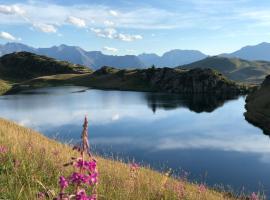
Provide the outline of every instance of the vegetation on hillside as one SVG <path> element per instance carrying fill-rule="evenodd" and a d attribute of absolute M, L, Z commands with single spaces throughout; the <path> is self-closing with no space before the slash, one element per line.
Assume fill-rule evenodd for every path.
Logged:
<path fill-rule="evenodd" d="M 131 90 L 136 91 L 143 91 L 160 92 L 193 94 L 197 93 L 214 94 L 221 94 L 223 95 L 232 94 L 236 95 L 248 92 L 249 87 L 231 81 L 216 71 L 211 69 L 196 69 L 186 70 L 167 68 L 132 69 L 126 70 L 122 70 L 110 67 L 104 67 L 92 73 L 85 74 L 77 75 L 79 74 L 73 75 L 67 74 L 48 76 L 41 77 L 27 81 L 22 83 L 23 86 L 27 85 L 32 88 L 68 84 L 90 87 L 101 89 Z M 16 92 L 22 89 L 21 85 L 17 85 L 9 92 Z"/>
<path fill-rule="evenodd" d="M 208 57 L 202 60 L 186 65 L 184 65 L 177 68 L 184 68 L 188 69 L 197 68 L 211 68 L 217 70 L 226 76 L 230 79 L 237 81 L 239 81 L 249 83 L 261 83 L 268 74 L 270 74 L 270 62 L 264 61 L 249 61 L 237 58 L 228 58 L 216 56 L 212 56 L 214 57 Z"/>
<path fill-rule="evenodd" d="M 78 158 L 81 154 L 74 150 L 68 145 L 59 143 L 53 140 L 49 139 L 34 131 L 20 126 L 12 122 L 0 119 L 0 158 L 1 162 L 0 169 L 0 199 L 51 199 L 58 196 L 61 191 L 61 187 L 67 183 L 63 182 L 63 177 L 67 177 L 73 172 L 73 168 L 63 166 L 63 164 L 70 163 L 70 157 Z M 151 200 L 166 199 L 170 200 L 177 199 L 224 200 L 234 199 L 230 193 L 226 194 L 209 189 L 203 184 L 198 185 L 187 182 L 186 177 L 179 179 L 170 178 L 168 173 L 159 173 L 133 163 L 129 165 L 121 162 L 102 158 L 103 157 L 94 156 L 98 166 L 99 177 L 96 194 L 100 200 L 105 199 L 126 200 L 131 199 L 138 200 L 147 199 Z M 64 192 L 72 192 L 72 189 L 67 188 Z M 254 192 L 253 196 L 258 197 Z M 59 182 L 60 175 L 62 177 Z"/>
<path fill-rule="evenodd" d="M 0 79 L 0 95 L 6 93 L 11 87 L 11 85 L 7 83 L 7 82 Z"/>
<path fill-rule="evenodd" d="M 5 55 L 0 58 L 0 79 L 7 79 L 15 81 L 27 80 L 41 76 L 60 74 L 75 74 L 88 73 L 92 71 L 90 69 L 79 65 L 77 65 L 62 61 L 58 61 L 54 59 L 44 56 L 42 56 L 27 52 L 20 52 L 16 53 L 13 53 Z"/>
<path fill-rule="evenodd" d="M 259 89 L 249 95 L 248 96 L 246 100 L 246 107 L 247 111 L 245 114 L 246 119 L 255 125 L 263 129 L 266 134 L 270 135 L 270 76 L 268 76 L 264 81 Z"/>

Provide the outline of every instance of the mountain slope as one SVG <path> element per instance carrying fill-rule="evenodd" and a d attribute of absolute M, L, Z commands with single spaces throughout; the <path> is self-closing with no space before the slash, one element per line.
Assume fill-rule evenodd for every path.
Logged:
<path fill-rule="evenodd" d="M 197 68 L 211 68 L 217 70 L 222 73 L 230 79 L 237 81 L 247 82 L 254 83 L 258 83 L 262 82 L 266 75 L 270 74 L 270 62 L 262 61 L 249 61 L 236 58 L 228 58 L 216 56 L 212 56 L 214 57 L 208 57 L 202 60 L 186 65 L 184 65 L 177 68 L 184 68 L 188 69 Z"/>
<path fill-rule="evenodd" d="M 126 70 L 109 67 L 103 67 L 93 73 L 74 76 L 47 76 L 34 79 L 23 83 L 23 85 L 28 85 L 33 88 L 52 85 L 57 85 L 70 84 L 95 88 L 100 89 L 128 90 L 135 91 L 162 92 L 184 94 L 210 94 L 228 96 L 243 94 L 247 92 L 250 89 L 244 85 L 241 85 L 231 81 L 216 71 L 211 69 L 194 69 L 186 70 L 167 68 L 132 69 Z M 20 86 L 17 86 L 15 92 L 21 90 Z"/>
<path fill-rule="evenodd" d="M 248 46 L 244 47 L 239 50 L 229 54 L 223 54 L 224 56 L 231 57 L 235 57 L 247 60 L 259 60 L 270 61 L 270 43 L 268 43 L 264 42 L 257 45 L 252 46 Z"/>
<path fill-rule="evenodd" d="M 7 43 L 7 44 L 0 46 L 0 55 L 3 55 L 15 52 L 27 51 L 35 54 L 48 56 L 59 60 L 66 61 L 76 64 L 83 65 L 93 69 L 99 69 L 100 67 L 108 65 L 113 66 L 120 68 L 128 68 L 132 67 L 139 68 L 143 68 L 144 64 L 140 61 L 138 57 L 133 55 L 120 56 L 116 56 L 106 55 L 99 51 L 86 51 L 80 48 L 81 47 L 63 45 L 50 47 L 51 48 L 33 48 L 23 44 L 17 43 Z"/>
<path fill-rule="evenodd" d="M 62 61 L 58 61 L 54 59 L 46 57 L 47 56 L 42 56 L 27 52 L 16 52 L 18 53 L 13 53 L 5 55 L 0 58 L 0 78 L 5 79 L 21 80 L 33 78 L 41 76 L 59 74 L 78 74 L 82 73 L 91 72 L 88 68 L 81 66 Z"/>
<path fill-rule="evenodd" d="M 160 67 L 174 67 L 180 65 L 187 64 L 203 59 L 207 56 L 199 51 L 191 50 L 182 50 L 174 49 L 176 50 L 172 50 L 165 53 L 161 56 L 159 56 L 155 54 L 142 54 L 138 55 L 138 58 L 148 67 L 152 66 L 153 65 Z"/>

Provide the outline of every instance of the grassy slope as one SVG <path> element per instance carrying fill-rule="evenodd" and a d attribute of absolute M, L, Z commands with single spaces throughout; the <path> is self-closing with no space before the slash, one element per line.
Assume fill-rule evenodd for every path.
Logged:
<path fill-rule="evenodd" d="M 7 82 L 0 79 L 0 95 L 3 94 L 11 88 L 11 85 L 7 83 Z"/>
<path fill-rule="evenodd" d="M 0 146 L 4 146 L 8 147 L 8 154 L 0 154 L 1 163 L 0 168 L 0 199 L 36 199 L 36 194 L 50 189 L 50 194 L 59 192 L 57 187 L 58 177 L 61 174 L 67 174 L 71 167 L 62 167 L 64 163 L 68 162 L 71 156 L 76 156 L 74 151 L 68 146 L 49 139 L 34 131 L 20 126 L 14 123 L 0 119 Z M 201 194 L 198 191 L 198 186 L 184 181 L 177 181 L 171 178 L 167 178 L 164 174 L 158 173 L 146 168 L 140 168 L 136 178 L 131 178 L 130 170 L 129 166 L 123 163 L 102 158 L 97 156 L 100 177 L 100 181 L 98 187 L 98 191 L 99 199 L 114 199 L 121 200 L 134 199 L 139 200 L 144 199 L 178 199 L 175 189 L 180 182 L 184 184 L 186 199 L 216 200 L 227 199 L 232 199 L 227 197 L 225 199 L 224 194 L 209 190 Z"/>
<path fill-rule="evenodd" d="M 227 58 L 215 56 L 213 57 L 209 57 L 205 59 L 186 65 L 180 67 L 187 68 L 199 68 L 197 67 L 206 68 L 212 68 L 218 70 L 229 78 L 233 80 L 238 81 L 249 83 L 261 83 L 268 74 L 270 74 L 270 62 L 262 61 L 249 61 L 236 58 Z"/>
<path fill-rule="evenodd" d="M 23 80 L 27 80 L 41 76 L 58 74 L 69 73 L 78 74 L 90 72 L 92 71 L 89 68 L 77 65 L 62 61 L 60 61 L 44 56 L 37 55 L 32 53 L 24 52 L 19 52 L 17 53 L 13 53 L 5 55 L 0 58 L 0 74 L 1 74 L 0 78 L 8 78 L 20 81 Z"/>
<path fill-rule="evenodd" d="M 44 76 L 29 80 L 22 83 L 21 85 L 25 85 L 30 86 L 27 88 L 37 88 L 50 86 L 67 85 L 75 85 L 103 89 L 127 90 L 134 91 L 167 91 L 173 88 L 175 92 L 175 87 L 177 83 L 177 80 L 183 83 L 184 88 L 192 89 L 192 85 L 187 80 L 194 76 L 197 81 L 198 88 L 201 85 L 197 79 L 202 77 L 209 76 L 209 80 L 214 79 L 220 80 L 220 83 L 223 83 L 228 86 L 241 88 L 246 91 L 249 87 L 249 86 L 241 84 L 237 84 L 223 76 L 220 76 L 218 72 L 214 71 L 209 72 L 205 69 L 204 73 L 201 71 L 199 72 L 176 69 L 168 69 L 165 77 L 165 69 L 157 69 L 156 68 L 154 72 L 150 71 L 153 69 L 141 70 L 136 69 L 120 70 L 115 68 L 111 68 L 107 67 L 109 68 L 104 68 L 93 73 L 79 74 L 61 74 L 49 76 Z M 14 87 L 10 93 L 15 93 L 25 88 L 18 85 L 18 87 Z M 205 73 L 209 73 L 206 76 Z M 152 76 L 150 78 L 147 76 Z M 181 83 L 179 87 L 181 88 Z"/>
<path fill-rule="evenodd" d="M 96 75 L 92 73 L 80 74 L 63 74 L 48 76 L 44 76 L 27 81 L 23 82 L 22 85 L 28 85 L 32 88 L 38 88 L 50 86 L 67 85 L 73 85 L 89 87 L 101 89 L 112 89 L 121 90 L 144 91 L 153 91 L 153 89 L 144 81 L 139 77 L 134 74 L 136 70 L 126 70 L 124 78 L 119 74 L 119 70 L 117 70 L 110 74 L 96 76 Z M 17 88 L 13 88 L 15 93 L 17 90 Z"/>
<path fill-rule="evenodd" d="M 245 114 L 246 119 L 252 123 L 262 128 L 265 132 L 265 133 L 270 135 L 270 83 L 270 76 L 268 76 L 268 82 L 267 84 L 263 84 L 258 90 L 248 96 L 246 102 L 247 100 L 246 107 L 247 111 Z"/>

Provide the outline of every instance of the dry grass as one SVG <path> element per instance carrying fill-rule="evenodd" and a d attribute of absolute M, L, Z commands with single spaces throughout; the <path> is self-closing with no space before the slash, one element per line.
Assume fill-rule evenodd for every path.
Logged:
<path fill-rule="evenodd" d="M 0 95 L 3 94 L 11 88 L 11 86 L 6 82 L 0 79 Z"/>
<path fill-rule="evenodd" d="M 4 146 L 8 148 L 8 152 L 0 154 L 0 199 L 37 199 L 37 192 L 46 192 L 50 196 L 46 199 L 52 199 L 53 195 L 58 193 L 58 178 L 60 174 L 67 175 L 71 167 L 63 167 L 63 164 L 69 161 L 71 156 L 75 156 L 76 152 L 72 151 L 70 146 L 56 142 L 56 141 L 49 139 L 30 129 L 22 127 L 14 123 L 0 119 L 0 146 Z M 140 168 L 135 174 L 131 173 L 129 165 L 120 162 L 97 157 L 100 178 L 98 188 L 98 195 L 99 199 L 124 200 L 132 199 L 141 200 L 172 199 L 182 199 L 193 200 L 197 199 L 204 200 L 215 200 L 232 199 L 221 193 L 208 189 L 204 192 L 200 193 L 197 185 L 189 183 L 183 180 L 178 180 L 167 177 L 166 174 L 162 174 L 146 168 Z M 184 197 L 179 198 L 177 188 L 181 183 L 184 188 Z"/>

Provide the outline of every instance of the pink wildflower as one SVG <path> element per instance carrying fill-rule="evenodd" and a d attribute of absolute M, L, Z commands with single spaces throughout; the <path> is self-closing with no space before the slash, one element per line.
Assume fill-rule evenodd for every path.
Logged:
<path fill-rule="evenodd" d="M 75 172 L 74 171 L 70 178 L 70 180 L 73 184 L 77 184 L 79 185 L 83 183 L 87 183 L 89 178 L 87 175 L 85 175 Z"/>
<path fill-rule="evenodd" d="M 140 166 L 138 166 L 140 165 L 136 163 L 132 163 L 130 166 L 130 168 L 133 172 L 134 171 L 138 170 Z"/>
<path fill-rule="evenodd" d="M 91 161 L 87 162 L 89 161 L 85 161 L 81 159 L 83 158 L 79 158 L 75 163 L 75 167 L 80 168 L 78 169 L 89 170 L 91 172 L 95 172 L 96 170 L 96 165 L 97 167 L 96 162 L 95 160 Z"/>
<path fill-rule="evenodd" d="M 42 200 L 46 198 L 46 197 L 45 193 L 41 192 L 38 192 L 37 196 L 38 200 Z"/>
<path fill-rule="evenodd" d="M 6 154 L 8 151 L 6 147 L 4 146 L 0 146 L 0 154 Z"/>
<path fill-rule="evenodd" d="M 98 183 L 98 173 L 92 173 L 89 177 L 89 182 L 88 182 L 90 185 L 94 185 Z"/>
<path fill-rule="evenodd" d="M 64 188 L 68 187 L 68 181 L 64 178 L 66 177 L 60 176 L 59 181 L 60 188 L 63 190 Z"/>
<path fill-rule="evenodd" d="M 253 192 L 251 195 L 250 199 L 253 200 L 259 200 L 259 198 L 257 194 Z"/>
<path fill-rule="evenodd" d="M 76 200 L 96 200 L 96 195 L 87 196 L 86 192 L 84 192 L 86 191 L 82 189 L 83 190 L 79 190 L 81 191 L 77 192 L 76 196 Z"/>
<path fill-rule="evenodd" d="M 72 161 L 64 165 L 65 166 L 72 165 L 76 168 L 74 172 L 69 176 L 68 181 L 63 177 L 61 176 L 59 181 L 60 189 L 61 189 L 59 194 L 57 200 L 64 200 L 65 198 L 69 199 L 75 197 L 76 200 L 97 200 L 96 188 L 95 187 L 98 182 L 98 175 L 97 164 L 96 160 L 92 159 L 92 157 L 89 149 L 88 134 L 88 122 L 87 118 L 85 118 L 82 135 L 82 143 L 80 147 L 76 147 L 73 149 L 79 151 L 81 156 L 77 159 L 73 157 L 71 159 Z M 88 197 L 83 187 L 87 186 L 87 185 L 92 187 L 92 194 Z M 64 188 L 68 187 L 69 185 L 73 186 L 75 190 L 71 193 L 64 193 Z M 90 157 L 89 162 L 86 156 Z"/>
<path fill-rule="evenodd" d="M 184 183 L 179 182 L 179 183 L 176 188 L 176 191 L 180 200 L 182 198 L 185 196 L 185 188 L 183 184 Z"/>
<path fill-rule="evenodd" d="M 204 184 L 200 184 L 198 187 L 198 192 L 201 193 L 205 193 L 206 191 L 206 186 Z"/>

